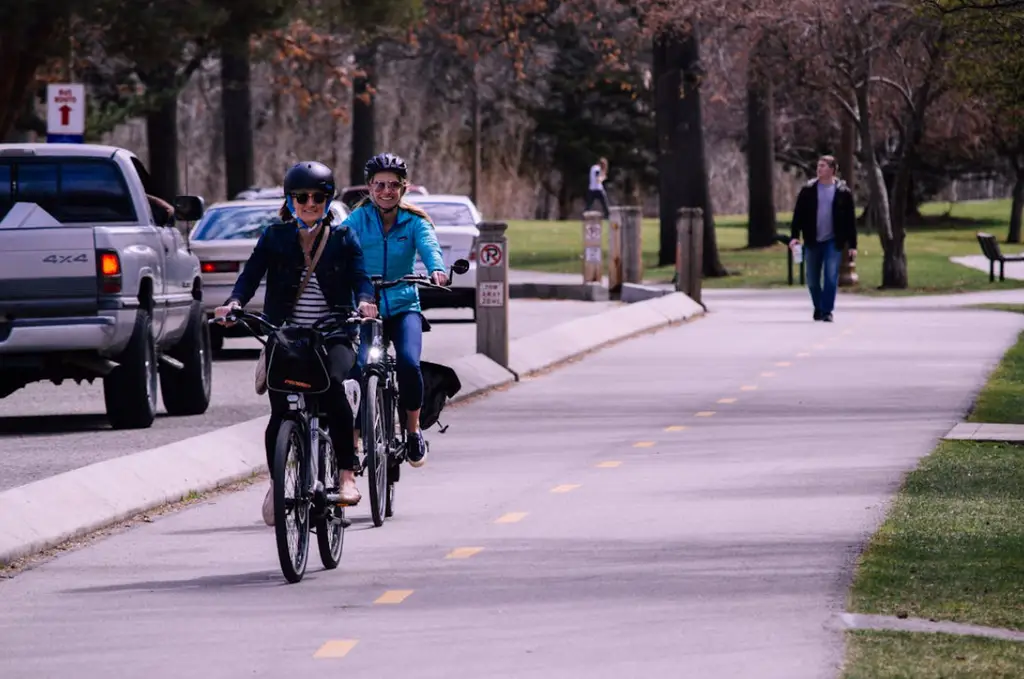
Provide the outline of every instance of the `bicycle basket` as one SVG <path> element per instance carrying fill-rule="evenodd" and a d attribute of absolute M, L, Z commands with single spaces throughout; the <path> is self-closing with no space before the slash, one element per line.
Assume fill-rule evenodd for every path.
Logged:
<path fill-rule="evenodd" d="M 321 335 L 311 328 L 287 326 L 274 334 L 269 344 L 267 362 L 267 386 L 271 391 L 294 393 L 323 393 L 330 387 L 330 377 L 327 367 L 327 355 Z"/>
<path fill-rule="evenodd" d="M 456 394 L 461 388 L 461 383 L 455 371 L 450 367 L 421 360 L 421 367 L 424 383 L 424 397 L 420 415 L 420 425 L 424 430 L 436 423 L 448 399 Z"/>

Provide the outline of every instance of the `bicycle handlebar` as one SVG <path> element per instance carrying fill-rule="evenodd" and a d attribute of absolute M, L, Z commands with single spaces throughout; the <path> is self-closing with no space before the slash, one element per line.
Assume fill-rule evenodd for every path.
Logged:
<path fill-rule="evenodd" d="M 208 325 L 220 324 L 222 320 L 227 322 L 234 323 L 240 322 L 258 338 L 258 334 L 252 330 L 247 321 L 253 321 L 263 326 L 271 332 L 281 332 L 282 326 L 271 323 L 264 315 L 245 311 L 244 309 L 239 308 L 230 310 L 222 319 L 212 318 L 207 321 Z M 367 323 L 382 323 L 381 318 L 371 318 L 354 315 L 339 321 L 336 316 L 329 316 L 315 322 L 311 328 L 326 336 L 343 326 Z"/>
<path fill-rule="evenodd" d="M 410 274 L 390 281 L 384 281 L 382 277 L 376 276 L 371 277 L 371 282 L 376 289 L 381 290 L 391 288 L 404 283 L 410 283 L 426 287 L 448 291 L 452 291 L 450 287 L 436 284 L 428 276 Z"/>

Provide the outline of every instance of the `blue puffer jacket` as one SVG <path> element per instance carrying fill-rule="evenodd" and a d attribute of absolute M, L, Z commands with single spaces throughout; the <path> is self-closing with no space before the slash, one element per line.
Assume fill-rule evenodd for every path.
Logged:
<path fill-rule="evenodd" d="M 394 280 L 414 273 L 415 256 L 418 252 L 429 273 L 446 270 L 441 249 L 431 224 L 421 217 L 403 208 L 399 208 L 395 224 L 385 236 L 381 219 L 375 207 L 369 202 L 352 212 L 343 223 L 355 233 L 362 248 L 366 274 L 370 276 L 382 276 L 386 280 Z M 382 291 L 380 313 L 383 318 L 389 318 L 407 311 L 421 311 L 417 285 L 404 284 Z"/>

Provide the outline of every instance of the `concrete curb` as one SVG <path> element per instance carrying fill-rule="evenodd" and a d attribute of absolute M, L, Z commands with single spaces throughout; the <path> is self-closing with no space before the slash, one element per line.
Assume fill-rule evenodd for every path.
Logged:
<path fill-rule="evenodd" d="M 513 298 L 550 299 L 584 301 L 608 301 L 610 297 L 608 288 L 603 284 L 595 283 L 584 284 L 554 283 L 509 283 L 509 296 Z"/>
<path fill-rule="evenodd" d="M 207 492 L 267 470 L 262 436 L 269 416 L 264 416 L 168 445 L 90 465 L 0 493 L 0 567 L 7 564 L 115 524 L 143 512 L 187 498 L 190 494 Z M 510 342 L 511 372 L 480 353 L 462 357 L 449 364 L 459 376 L 463 388 L 450 402 L 455 403 L 510 384 L 522 377 L 553 366 L 628 337 L 675 324 L 704 313 L 703 308 L 681 293 L 676 293 L 560 324 L 542 333 Z"/>
<path fill-rule="evenodd" d="M 510 369 L 519 379 L 616 342 L 647 332 L 679 323 L 704 313 L 704 308 L 682 293 L 677 292 L 656 298 L 619 307 L 606 312 L 569 321 L 540 332 L 510 342 Z"/>

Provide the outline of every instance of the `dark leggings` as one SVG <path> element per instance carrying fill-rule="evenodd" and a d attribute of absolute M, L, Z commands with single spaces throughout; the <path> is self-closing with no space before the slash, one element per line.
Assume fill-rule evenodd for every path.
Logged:
<path fill-rule="evenodd" d="M 340 469 L 353 471 L 358 467 L 353 438 L 353 415 L 347 398 L 344 392 L 343 381 L 348 378 L 355 362 L 355 354 L 349 343 L 336 343 L 328 348 L 328 370 L 331 376 L 331 385 L 327 392 L 317 396 L 325 406 L 332 443 Z M 269 470 L 273 468 L 273 457 L 278 432 L 282 419 L 282 415 L 288 411 L 287 394 L 268 390 L 271 407 L 271 416 L 265 431 L 265 445 Z"/>
<path fill-rule="evenodd" d="M 395 316 L 384 320 L 383 330 L 390 337 L 395 349 L 396 367 L 398 381 L 400 405 L 406 411 L 420 410 L 424 396 L 424 386 L 420 360 L 423 340 L 423 319 L 420 313 L 413 311 L 401 313 Z M 360 374 L 367 359 L 371 341 L 372 328 L 369 324 L 361 326 L 361 342 L 359 352 L 359 370 L 354 374 Z"/>

